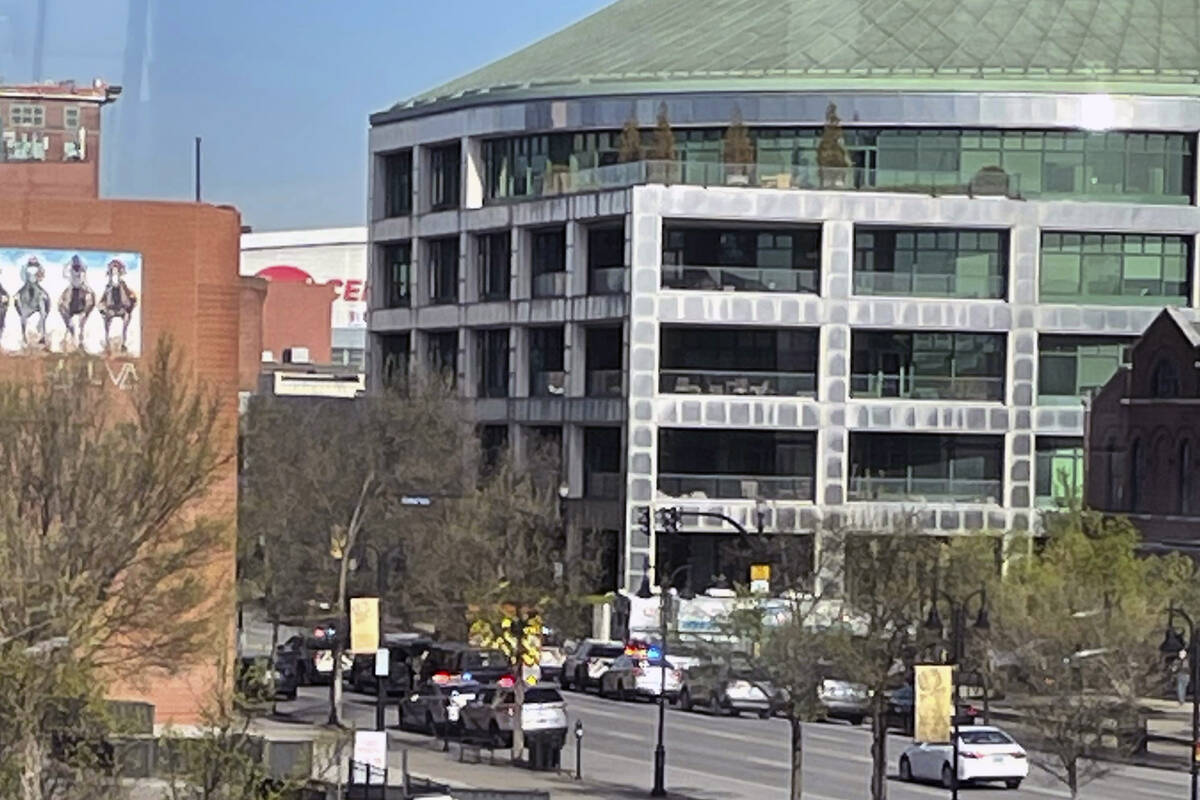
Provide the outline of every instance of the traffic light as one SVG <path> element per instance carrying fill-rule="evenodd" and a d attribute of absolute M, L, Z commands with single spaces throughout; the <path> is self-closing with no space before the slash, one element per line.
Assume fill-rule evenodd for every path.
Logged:
<path fill-rule="evenodd" d="M 681 528 L 681 510 L 677 507 L 670 507 L 659 510 L 659 513 L 662 527 L 667 534 L 675 534 L 679 532 Z"/>
<path fill-rule="evenodd" d="M 651 511 L 649 506 L 638 506 L 638 525 L 643 535 L 649 538 L 651 531 Z"/>

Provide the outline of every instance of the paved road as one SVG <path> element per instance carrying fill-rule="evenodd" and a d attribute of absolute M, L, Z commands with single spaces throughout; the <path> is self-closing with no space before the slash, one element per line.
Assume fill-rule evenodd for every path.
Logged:
<path fill-rule="evenodd" d="M 667 715 L 667 782 L 670 792 L 702 800 L 784 800 L 787 796 L 788 730 L 785 721 L 750 718 L 721 718 L 669 709 Z M 569 718 L 583 720 L 585 732 L 583 755 L 585 776 L 646 790 L 651 786 L 657 715 L 657 707 L 648 703 L 621 703 L 578 693 L 567 693 Z M 869 728 L 832 723 L 806 725 L 805 797 L 811 800 L 852 800 L 869 797 Z M 1113 773 L 1083 789 L 1082 796 L 1088 800 L 1173 800 L 1187 796 L 1188 774 L 1122 766 Z M 1018 791 L 969 787 L 960 792 L 964 800 L 1068 798 L 1065 788 L 1047 776 L 1035 773 Z M 947 791 L 935 786 L 905 784 L 893 779 L 889 791 L 890 800 L 920 800 L 949 797 Z M 297 702 L 281 704 L 281 708 L 323 718 L 326 688 L 306 688 Z M 348 693 L 347 716 L 361 725 L 372 725 L 371 698 Z M 893 771 L 904 741 L 892 736 L 889 742 L 889 760 Z M 563 755 L 564 768 L 575 763 L 572 743 Z M 413 734 L 398 734 L 402 738 L 420 738 Z M 392 708 L 388 721 L 396 719 Z"/>

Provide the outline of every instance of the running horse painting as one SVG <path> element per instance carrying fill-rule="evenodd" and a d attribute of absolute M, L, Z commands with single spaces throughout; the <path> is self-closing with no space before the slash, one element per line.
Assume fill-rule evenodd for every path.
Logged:
<path fill-rule="evenodd" d="M 107 282 L 99 302 L 99 312 L 104 322 L 104 338 L 106 349 L 111 345 L 110 328 L 113 320 L 120 319 L 122 323 L 118 352 L 127 352 L 127 340 L 131 318 L 138 301 L 136 293 L 128 287 L 124 279 L 127 269 L 124 263 L 119 259 L 112 259 L 106 267 Z"/>
<path fill-rule="evenodd" d="M 64 267 L 63 275 L 69 284 L 63 291 L 58 304 L 58 310 L 66 325 L 67 335 L 64 345 L 81 350 L 84 346 L 83 338 L 85 325 L 96 304 L 96 295 L 87 283 L 86 266 L 76 253 Z"/>
<path fill-rule="evenodd" d="M 16 294 L 13 303 L 20 322 L 22 346 L 28 344 L 28 327 L 30 318 L 36 314 L 38 318 L 38 337 L 37 344 L 44 346 L 46 342 L 46 328 L 51 304 L 49 293 L 40 285 L 45 276 L 45 271 L 36 257 L 30 256 L 22 270 L 24 282 Z"/>

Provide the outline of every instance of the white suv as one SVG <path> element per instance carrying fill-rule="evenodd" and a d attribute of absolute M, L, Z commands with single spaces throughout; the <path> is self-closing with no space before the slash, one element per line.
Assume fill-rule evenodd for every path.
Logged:
<path fill-rule="evenodd" d="M 462 708 L 460 713 L 464 737 L 486 738 L 493 746 L 512 747 L 516 701 L 514 688 L 487 687 L 474 700 Z M 550 738 L 556 747 L 561 748 L 565 742 L 567 727 L 566 704 L 557 687 L 551 684 L 538 684 L 526 688 L 521 720 L 521 726 L 527 738 Z"/>

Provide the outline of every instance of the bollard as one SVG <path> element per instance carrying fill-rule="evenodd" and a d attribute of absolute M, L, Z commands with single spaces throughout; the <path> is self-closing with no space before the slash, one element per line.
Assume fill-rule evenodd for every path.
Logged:
<path fill-rule="evenodd" d="M 575 772 L 575 780 L 581 780 L 582 776 L 582 756 L 583 724 L 581 720 L 577 720 L 574 727 L 575 745 L 575 757 L 576 761 Z"/>

